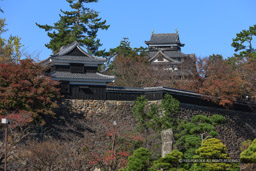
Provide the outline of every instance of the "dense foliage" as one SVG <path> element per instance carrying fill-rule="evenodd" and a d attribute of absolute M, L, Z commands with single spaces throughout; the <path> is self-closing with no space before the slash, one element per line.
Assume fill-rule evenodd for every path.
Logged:
<path fill-rule="evenodd" d="M 58 88 L 56 87 L 58 83 L 45 76 L 43 68 L 40 67 L 40 65 L 35 63 L 31 60 L 23 60 L 18 63 L 8 63 L 0 64 L 0 115 L 6 115 L 10 113 L 15 113 L 18 115 L 20 111 L 27 111 L 32 113 L 32 118 L 35 119 L 43 120 L 45 115 L 54 115 L 53 108 L 57 107 L 56 99 L 60 97 Z"/>
<path fill-rule="evenodd" d="M 142 148 L 138 148 L 140 149 L 135 150 L 133 155 L 128 158 L 128 163 L 126 168 L 122 169 L 124 171 L 152 171 L 154 170 L 150 168 L 151 164 L 151 154 L 148 149 Z"/>
<path fill-rule="evenodd" d="M 219 104 L 227 107 L 231 105 L 239 99 L 241 99 L 244 94 L 247 93 L 246 91 L 249 87 L 248 83 L 245 81 L 240 73 L 233 69 L 232 65 L 228 63 L 229 62 L 222 59 L 223 58 L 218 58 L 215 56 L 210 56 L 208 60 L 205 61 L 207 69 L 206 67 L 205 79 L 202 83 L 202 85 L 199 89 L 199 92 L 206 95 L 210 95 L 211 99 L 215 102 Z"/>
<path fill-rule="evenodd" d="M 223 59 L 222 55 L 214 54 L 206 58 L 202 58 L 197 61 L 198 72 L 193 76 L 191 81 L 186 84 L 187 85 L 182 88 L 192 91 L 207 95 L 205 98 L 214 102 L 227 108 L 232 107 L 233 104 L 242 100 L 248 103 L 255 101 L 255 76 L 255 69 L 256 61 L 252 59 L 248 58 L 240 59 L 233 57 L 234 58 Z M 250 97 L 248 98 L 245 101 L 245 97 Z"/>
<path fill-rule="evenodd" d="M 100 40 L 96 38 L 99 29 L 105 30 L 109 28 L 109 25 L 106 25 L 106 20 L 102 20 L 99 16 L 97 12 L 85 6 L 86 2 L 87 3 L 97 2 L 97 0 L 67 0 L 72 11 L 65 11 L 61 10 L 62 15 L 60 15 L 60 20 L 52 26 L 48 25 L 41 25 L 36 23 L 38 27 L 44 29 L 48 34 L 51 40 L 46 46 L 47 48 L 51 49 L 54 53 L 58 52 L 61 47 L 71 43 L 76 40 L 78 42 L 83 46 L 86 47 L 89 52 L 96 55 L 103 55 L 104 51 L 98 50 L 101 45 Z"/>
<path fill-rule="evenodd" d="M 203 140 L 201 147 L 200 147 L 196 150 L 196 154 L 198 154 L 194 156 L 194 159 L 202 159 L 206 160 L 208 159 L 212 159 L 212 161 L 210 160 L 207 162 L 203 162 L 195 163 L 192 167 L 192 169 L 200 171 L 205 171 L 203 170 L 212 171 L 222 171 L 231 170 L 235 171 L 236 169 L 237 171 L 241 169 L 239 169 L 237 164 L 227 162 L 223 161 L 226 159 L 230 159 L 230 158 L 226 152 L 226 146 L 218 139 L 214 138 L 210 138 L 204 141 Z M 219 163 L 218 161 L 217 163 L 218 159 L 222 160 Z"/>
<path fill-rule="evenodd" d="M 244 150 L 240 155 L 241 162 L 250 163 L 256 163 L 256 139 L 254 139 L 254 140 L 248 148 L 249 149 Z"/>
<path fill-rule="evenodd" d="M 145 97 L 146 96 L 141 96 L 136 99 L 134 103 L 134 106 L 132 110 L 133 114 L 137 121 L 137 126 L 140 131 L 147 130 L 151 128 L 155 131 L 160 131 L 171 128 L 176 130 L 177 122 L 177 114 L 179 106 L 180 103 L 170 95 L 166 94 L 161 102 L 160 109 L 158 109 L 158 106 L 154 104 L 150 105 L 149 109 L 146 108 L 148 101 Z M 158 114 L 160 110 L 161 114 Z"/>
<path fill-rule="evenodd" d="M 201 144 L 205 139 L 212 137 L 216 137 L 218 134 L 215 129 L 215 126 L 224 122 L 225 120 L 226 119 L 222 116 L 216 114 L 209 117 L 202 115 L 196 115 L 192 117 L 191 121 L 185 120 L 181 122 L 178 126 L 178 134 L 176 134 L 176 140 L 177 138 L 176 144 L 177 148 L 183 152 L 185 158 L 189 158 L 191 159 L 195 155 L 195 151 Z"/>
<path fill-rule="evenodd" d="M 153 169 L 154 168 L 156 170 L 172 170 L 185 171 L 184 167 L 181 161 L 183 158 L 183 153 L 178 150 L 173 150 L 172 152 L 168 154 L 164 157 L 154 161 Z"/>

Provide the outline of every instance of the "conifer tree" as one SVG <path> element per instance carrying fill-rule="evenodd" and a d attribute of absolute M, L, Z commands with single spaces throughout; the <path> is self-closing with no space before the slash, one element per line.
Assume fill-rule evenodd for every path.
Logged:
<path fill-rule="evenodd" d="M 239 50 L 240 54 L 238 54 L 242 57 L 256 57 L 256 53 L 255 48 L 252 43 L 253 37 L 255 37 L 256 35 L 256 25 L 252 26 L 250 26 L 248 30 L 243 30 L 239 33 L 236 34 L 236 37 L 233 41 L 231 45 L 235 48 L 235 52 L 238 52 Z M 235 54 L 236 56 L 238 55 L 236 54 Z"/>
<path fill-rule="evenodd" d="M 17 36 L 14 36 L 10 35 L 8 39 L 3 38 L 2 35 L 3 33 L 7 31 L 7 29 L 5 29 L 6 24 L 5 21 L 7 20 L 0 18 L 0 63 L 13 62 L 17 62 L 20 60 L 21 56 L 21 52 L 20 50 L 22 46 L 21 41 L 20 43 L 21 38 Z"/>
<path fill-rule="evenodd" d="M 223 116 L 216 114 L 213 115 L 209 117 L 202 115 L 197 115 L 193 116 L 190 122 L 186 120 L 185 120 L 178 125 L 178 129 L 179 133 L 175 135 L 177 139 L 176 144 L 176 145 L 181 152 L 183 152 L 185 158 L 189 158 L 188 159 L 193 157 L 195 153 L 195 151 L 201 144 L 204 140 L 210 137 L 216 137 L 218 134 L 215 129 L 215 126 L 221 124 L 226 120 Z"/>
<path fill-rule="evenodd" d="M 76 40 L 78 42 L 88 50 L 92 54 L 100 56 L 104 54 L 104 50 L 99 51 L 98 49 L 101 45 L 100 40 L 96 38 L 99 29 L 106 30 L 109 28 L 109 25 L 106 25 L 106 20 L 102 20 L 99 16 L 97 12 L 83 5 L 87 3 L 97 2 L 99 0 L 66 0 L 69 4 L 71 11 L 66 11 L 60 10 L 62 14 L 58 22 L 54 23 L 54 26 L 46 25 L 41 25 L 37 23 L 36 24 L 38 27 L 44 29 L 48 34 L 51 39 L 49 43 L 45 45 L 47 48 L 51 49 L 54 53 L 58 52 L 61 47 L 71 43 Z"/>
<path fill-rule="evenodd" d="M 240 166 L 236 163 L 228 163 L 230 162 L 225 163 L 225 160 L 228 161 L 227 159 L 231 159 L 230 158 L 226 152 L 226 146 L 218 139 L 214 138 L 210 138 L 202 142 L 202 144 L 201 147 L 196 150 L 196 156 L 194 156 L 194 159 L 203 159 L 207 161 L 205 162 L 196 163 L 192 166 L 191 170 L 195 170 L 202 171 L 206 170 L 209 171 L 236 171 L 240 170 L 239 167 Z"/>
<path fill-rule="evenodd" d="M 149 167 L 151 167 L 151 153 L 147 149 L 140 147 L 142 148 L 138 148 L 140 149 L 135 150 L 133 156 L 130 156 L 128 159 L 129 161 L 126 168 L 125 168 L 120 171 L 153 171 L 153 169 Z"/>
<path fill-rule="evenodd" d="M 174 170 L 181 171 L 185 171 L 184 165 L 185 164 L 181 162 L 183 157 L 183 153 L 178 150 L 174 150 L 170 153 L 166 154 L 166 156 L 157 160 L 153 162 L 154 164 L 153 168 L 156 170 L 166 170 L 170 171 Z"/>
<path fill-rule="evenodd" d="M 243 164 L 243 168 L 247 169 L 248 170 L 256 170 L 256 139 L 254 139 L 253 142 L 249 141 L 245 141 L 243 144 L 243 145 L 248 144 L 246 145 L 250 144 L 248 148 L 242 152 L 241 151 L 240 157 L 240 161 L 245 164 Z"/>
<path fill-rule="evenodd" d="M 254 140 L 250 146 L 247 148 L 249 149 L 247 149 L 240 154 L 240 158 L 242 162 L 249 163 L 256 163 L 256 139 L 254 139 Z"/>

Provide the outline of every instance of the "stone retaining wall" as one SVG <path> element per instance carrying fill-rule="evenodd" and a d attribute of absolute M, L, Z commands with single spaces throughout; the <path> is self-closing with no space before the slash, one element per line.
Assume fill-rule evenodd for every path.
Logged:
<path fill-rule="evenodd" d="M 244 140 L 256 138 L 256 115 L 251 113 L 232 111 L 220 109 L 199 106 L 186 104 L 181 104 L 179 111 L 179 119 L 190 119 L 194 115 L 200 114 L 205 115 L 222 114 L 226 119 L 226 123 L 216 128 L 219 134 L 219 138 L 227 146 L 229 155 L 234 158 L 238 158 L 240 153 L 240 145 Z M 93 118 L 97 117 L 106 120 L 111 123 L 115 120 L 119 123 L 125 123 L 122 129 L 127 129 L 134 128 L 135 124 L 132 112 L 133 102 L 127 101 L 117 101 L 89 100 L 65 100 L 63 103 L 64 106 L 69 108 L 70 111 L 80 114 L 84 114 L 85 118 L 92 121 L 92 125 L 98 123 L 93 123 Z M 160 104 L 160 101 L 150 101 L 149 104 L 155 103 L 156 104 Z"/>

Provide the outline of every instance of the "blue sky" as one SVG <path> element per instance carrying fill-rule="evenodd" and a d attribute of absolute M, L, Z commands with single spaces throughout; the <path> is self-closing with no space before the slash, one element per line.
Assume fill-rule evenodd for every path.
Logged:
<path fill-rule="evenodd" d="M 110 27 L 107 31 L 100 31 L 98 37 L 103 45 L 100 49 L 107 49 L 117 47 L 124 36 L 129 38 L 132 47 L 146 46 L 144 41 L 149 40 L 153 29 L 155 33 L 171 33 L 178 29 L 181 42 L 186 44 L 182 49 L 183 53 L 194 53 L 199 57 L 204 57 L 213 54 L 221 54 L 225 57 L 232 56 L 235 48 L 231 47 L 232 40 L 236 35 L 240 31 L 248 28 L 256 23 L 255 19 L 256 13 L 256 0 L 156 0 L 99 0 L 99 2 L 88 5 L 90 7 L 99 12 L 102 19 L 106 19 Z M 25 49 L 28 53 L 40 53 L 40 60 L 46 59 L 52 52 L 43 45 L 50 41 L 45 31 L 37 27 L 34 22 L 50 25 L 59 20 L 60 9 L 68 10 L 69 6 L 66 0 L 1 0 L 0 5 L 4 12 L 0 18 L 6 18 L 8 32 L 3 35 L 7 37 L 9 34 L 20 36 Z"/>

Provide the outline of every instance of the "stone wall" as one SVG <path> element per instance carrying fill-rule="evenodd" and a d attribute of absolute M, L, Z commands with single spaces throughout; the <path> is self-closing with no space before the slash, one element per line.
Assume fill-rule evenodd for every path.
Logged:
<path fill-rule="evenodd" d="M 225 124 L 217 127 L 217 130 L 219 134 L 219 138 L 227 146 L 229 155 L 234 158 L 238 158 L 240 153 L 240 145 L 244 140 L 256 138 L 256 115 L 251 113 L 232 111 L 221 109 L 212 108 L 193 105 L 185 104 L 181 104 L 179 111 L 179 119 L 190 119 L 194 115 L 200 114 L 210 116 L 208 115 L 219 114 L 225 116 L 226 120 Z M 127 101 L 118 101 L 86 100 L 66 100 L 62 103 L 64 108 L 69 107 L 69 111 L 75 113 L 82 114 L 86 120 L 90 121 L 91 128 L 98 124 L 99 120 L 103 120 L 113 124 L 113 121 L 117 121 L 118 124 L 122 124 L 122 129 L 133 129 L 135 126 L 133 115 L 131 110 L 133 106 L 133 102 Z M 151 103 L 160 104 L 160 101 L 150 101 L 149 104 Z"/>

